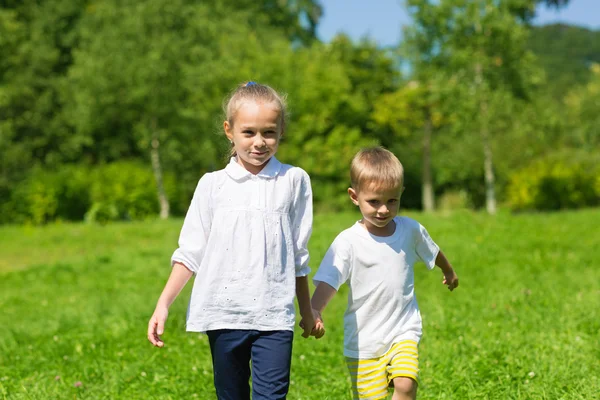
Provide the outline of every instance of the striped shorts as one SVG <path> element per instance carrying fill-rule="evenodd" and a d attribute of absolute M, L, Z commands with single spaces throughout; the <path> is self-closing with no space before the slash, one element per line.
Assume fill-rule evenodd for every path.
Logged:
<path fill-rule="evenodd" d="M 368 400 L 385 399 L 388 394 L 388 387 L 391 386 L 392 380 L 397 377 L 409 377 L 416 381 L 418 378 L 418 353 L 417 342 L 413 340 L 404 340 L 394 344 L 390 350 L 383 355 L 377 358 L 367 359 L 346 358 L 352 382 L 353 394 L 354 399 Z"/>

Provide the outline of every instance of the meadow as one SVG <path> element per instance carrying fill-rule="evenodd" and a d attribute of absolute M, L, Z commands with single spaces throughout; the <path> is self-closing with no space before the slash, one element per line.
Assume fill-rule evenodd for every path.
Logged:
<path fill-rule="evenodd" d="M 418 399 L 600 399 L 600 209 L 571 212 L 514 215 L 503 212 L 494 217 L 466 211 L 428 214 L 406 213 L 424 224 L 452 262 L 460 278 L 460 287 L 451 293 L 442 285 L 440 269 L 430 272 L 422 265 L 416 267 L 416 293 L 424 320 L 424 335 L 420 345 L 421 378 Z M 23 226 L 0 226 L 0 399 L 214 399 L 210 353 L 205 335 L 185 332 L 185 313 L 191 285 L 182 293 L 172 307 L 164 337 L 166 348 L 154 348 L 146 341 L 146 324 L 169 272 L 169 257 L 174 250 L 182 219 L 101 225 L 63 223 L 39 227 Z M 296 328 L 290 400 L 350 400 L 350 384 L 342 353 L 342 320 L 347 290 L 342 288 L 324 314 L 327 332 L 323 340 L 303 339 Z M 317 215 L 310 247 L 314 272 L 332 239 L 359 216 L 354 213 Z"/>

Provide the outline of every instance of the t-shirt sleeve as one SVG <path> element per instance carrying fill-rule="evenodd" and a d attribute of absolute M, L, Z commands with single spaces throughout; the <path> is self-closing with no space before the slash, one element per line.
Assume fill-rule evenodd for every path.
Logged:
<path fill-rule="evenodd" d="M 310 179 L 308 175 L 305 171 L 301 170 L 299 182 L 294 188 L 295 192 L 294 201 L 291 212 L 291 220 L 293 235 L 293 240 L 295 264 L 295 276 L 298 277 L 306 276 L 310 273 L 308 243 L 311 235 L 313 219 L 312 198 L 312 192 Z"/>
<path fill-rule="evenodd" d="M 420 260 L 424 262 L 428 269 L 433 269 L 435 266 L 435 261 L 437 256 L 439 252 L 439 247 L 433 240 L 430 236 L 425 228 L 420 224 L 416 222 L 417 226 L 415 230 L 416 242 L 416 248 L 415 250 Z"/>
<path fill-rule="evenodd" d="M 352 248 L 348 243 L 338 238 L 332 243 L 321 263 L 318 270 L 313 279 L 314 284 L 316 285 L 321 282 L 327 283 L 338 291 L 340 286 L 348 280 L 352 266 Z"/>
<path fill-rule="evenodd" d="M 171 262 L 172 266 L 176 262 L 182 263 L 192 272 L 197 273 L 203 258 L 210 233 L 212 221 L 211 194 L 211 174 L 205 174 L 200 180 L 194 193 L 194 195 L 188 210 L 179 237 L 179 246 L 172 255 Z"/>

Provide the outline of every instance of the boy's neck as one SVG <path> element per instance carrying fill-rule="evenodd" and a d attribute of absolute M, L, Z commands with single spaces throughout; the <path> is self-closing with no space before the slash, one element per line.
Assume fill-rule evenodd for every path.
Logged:
<path fill-rule="evenodd" d="M 378 227 L 368 223 L 369 222 L 365 223 L 365 219 L 364 218 L 359 221 L 360 225 L 368 231 L 372 235 L 380 237 L 387 237 L 391 236 L 395 233 L 396 227 L 396 223 L 393 219 L 386 225 L 382 227 Z"/>

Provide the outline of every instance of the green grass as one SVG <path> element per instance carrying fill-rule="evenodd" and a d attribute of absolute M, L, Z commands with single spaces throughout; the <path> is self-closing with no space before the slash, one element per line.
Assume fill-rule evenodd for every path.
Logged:
<path fill-rule="evenodd" d="M 408 214 L 423 223 L 456 267 L 461 286 L 451 294 L 442 286 L 440 271 L 429 272 L 422 266 L 416 268 L 417 295 L 424 320 L 424 334 L 420 347 L 421 377 L 419 399 L 599 399 L 600 387 L 600 209 L 566 213 L 492 216 L 466 212 L 446 214 Z M 206 336 L 184 332 L 185 312 L 191 284 L 172 306 L 163 349 L 153 348 L 146 340 L 146 324 L 169 272 L 169 258 L 174 248 L 182 220 L 104 225 L 63 224 L 44 227 L 0 227 L 0 399 L 214 399 L 211 364 Z M 295 337 L 290 399 L 349 399 L 350 385 L 342 353 L 342 318 L 347 291 L 343 288 L 325 312 L 327 335 L 319 341 Z M 313 271 L 336 234 L 354 221 L 356 214 L 329 214 L 316 217 L 311 248 Z"/>

